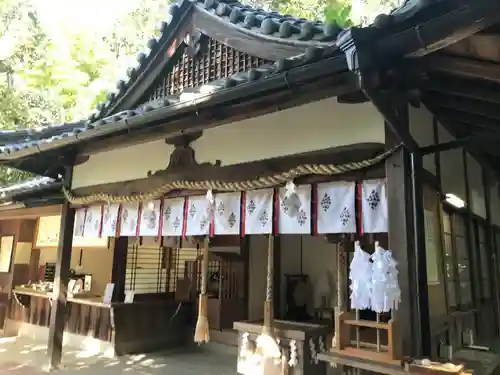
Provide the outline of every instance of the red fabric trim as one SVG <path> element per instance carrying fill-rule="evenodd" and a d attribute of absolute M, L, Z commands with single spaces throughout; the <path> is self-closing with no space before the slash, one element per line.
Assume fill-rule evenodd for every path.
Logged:
<path fill-rule="evenodd" d="M 84 213 L 84 220 L 82 232 L 82 237 L 84 237 L 85 231 L 86 222 L 88 207 L 85 207 L 84 210 L 85 210 Z"/>
<path fill-rule="evenodd" d="M 182 237 L 186 238 L 187 220 L 188 215 L 189 197 L 187 197 L 185 198 L 184 207 L 184 213 L 183 222 L 182 233 Z"/>
<path fill-rule="evenodd" d="M 142 215 L 143 204 L 142 202 L 138 204 L 138 216 L 136 230 L 136 236 L 139 237 L 140 235 L 140 230 Z"/>
<path fill-rule="evenodd" d="M 358 221 L 358 233 L 359 237 L 364 235 L 363 230 L 363 215 L 362 208 L 363 192 L 362 183 L 358 183 L 357 186 L 357 192 L 356 197 L 357 195 Z"/>
<path fill-rule="evenodd" d="M 164 218 L 163 214 L 165 198 L 161 198 L 160 204 L 159 221 L 158 238 L 159 240 L 162 236 L 163 224 L 163 218 Z"/>
<path fill-rule="evenodd" d="M 99 230 L 98 235 L 100 239 L 102 237 L 103 225 L 104 208 L 104 205 L 101 205 L 101 216 Z"/>
<path fill-rule="evenodd" d="M 274 229 L 274 235 L 279 235 L 279 221 L 280 205 L 279 192 L 279 188 L 275 188 L 273 194 L 274 192 Z"/>
<path fill-rule="evenodd" d="M 313 231 L 313 235 L 316 236 L 318 235 L 318 188 L 317 184 L 313 184 L 312 187 L 312 209 Z"/>
<path fill-rule="evenodd" d="M 121 227 L 121 220 L 122 208 L 122 204 L 120 204 L 118 209 L 117 216 L 117 221 L 116 232 L 115 236 L 118 237 L 120 237 Z"/>
<path fill-rule="evenodd" d="M 246 207 L 246 192 L 244 191 L 242 191 L 241 196 L 241 201 L 240 199 L 241 205 L 241 209 L 240 228 L 240 233 L 242 238 L 245 237 L 245 227 Z"/>
<path fill-rule="evenodd" d="M 212 215 L 211 222 L 209 228 L 209 235 L 210 237 L 214 237 L 215 223 L 215 204 L 213 204 L 211 210 L 212 208 Z"/>

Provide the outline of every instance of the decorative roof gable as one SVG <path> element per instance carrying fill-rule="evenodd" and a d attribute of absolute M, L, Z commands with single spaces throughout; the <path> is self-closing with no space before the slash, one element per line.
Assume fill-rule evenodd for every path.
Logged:
<path fill-rule="evenodd" d="M 265 61 L 276 61 L 280 59 L 293 57 L 304 53 L 309 46 L 331 46 L 342 29 L 334 23 L 324 24 L 319 21 L 312 21 L 253 8 L 235 1 L 199 0 L 184 0 L 169 7 L 170 21 L 162 23 L 160 36 L 147 42 L 148 49 L 137 56 L 138 65 L 127 70 L 128 79 L 118 81 L 115 91 L 109 93 L 105 103 L 100 103 L 90 118 L 91 122 L 122 111 L 134 109 L 140 104 L 140 100 L 160 74 L 168 74 L 183 55 L 183 49 L 187 50 L 188 55 L 198 54 L 208 39 L 249 56 L 259 58 Z M 222 66 L 234 62 L 226 60 L 218 62 Z M 217 78 L 223 78 L 220 73 Z"/>

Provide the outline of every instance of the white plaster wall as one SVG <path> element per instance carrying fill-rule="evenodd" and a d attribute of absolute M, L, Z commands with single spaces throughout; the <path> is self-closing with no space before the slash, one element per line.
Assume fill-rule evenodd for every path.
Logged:
<path fill-rule="evenodd" d="M 485 199 L 482 169 L 481 165 L 471 156 L 467 153 L 467 170 L 470 192 L 470 207 L 473 213 L 479 216 L 479 217 L 486 218 L 486 203 Z"/>
<path fill-rule="evenodd" d="M 14 259 L 14 264 L 29 264 L 30 262 L 32 247 L 32 243 L 30 242 L 17 242 L 16 245 Z"/>
<path fill-rule="evenodd" d="M 490 186 L 490 202 L 491 218 L 492 224 L 499 226 L 500 226 L 500 205 L 499 184 L 497 181 Z"/>
<path fill-rule="evenodd" d="M 198 162 L 213 162 L 220 159 L 223 165 L 231 165 L 281 156 L 301 153 L 364 142 L 378 142 L 383 143 L 385 139 L 383 118 L 370 103 L 358 104 L 338 104 L 335 97 L 320 101 L 206 130 L 203 136 L 193 144 Z M 87 163 L 74 167 L 73 178 L 73 188 L 144 178 L 149 170 L 155 171 L 166 167 L 173 147 L 164 143 L 162 139 L 151 142 L 91 155 Z"/>
<path fill-rule="evenodd" d="M 423 147 L 433 145 L 434 143 L 433 115 L 423 106 L 416 108 L 409 106 L 410 133 L 419 146 Z M 436 173 L 434 154 L 423 156 L 423 164 L 424 168 L 435 175 Z"/>
<path fill-rule="evenodd" d="M 443 194 L 451 193 L 457 196 L 466 202 L 465 177 L 465 171 L 463 165 L 463 157 L 462 159 L 463 152 L 461 148 L 440 153 L 441 171 L 441 179 Z M 442 143 L 454 140 L 454 139 L 439 123 L 438 130 L 439 142 Z"/>
<path fill-rule="evenodd" d="M 91 248 L 83 249 L 82 264 L 82 272 L 87 273 L 92 275 L 92 283 L 91 292 L 96 294 L 103 295 L 106 284 L 110 282 L 111 278 L 114 245 L 111 244 L 110 248 Z M 57 248 L 42 248 L 40 251 L 39 265 L 42 266 L 46 263 L 55 263 L 57 258 Z M 81 248 L 74 247 L 72 253 L 70 267 L 74 269 L 79 266 L 80 254 Z"/>
<path fill-rule="evenodd" d="M 286 314 L 286 307 L 285 274 L 297 274 L 301 273 L 309 275 L 310 285 L 310 299 L 308 302 L 308 308 L 309 314 L 313 314 L 315 308 L 321 307 L 323 295 L 327 300 L 329 307 L 333 307 L 336 300 L 336 257 L 337 245 L 328 243 L 322 236 L 301 235 L 281 235 L 281 272 L 282 276 L 281 295 L 281 310 Z"/>

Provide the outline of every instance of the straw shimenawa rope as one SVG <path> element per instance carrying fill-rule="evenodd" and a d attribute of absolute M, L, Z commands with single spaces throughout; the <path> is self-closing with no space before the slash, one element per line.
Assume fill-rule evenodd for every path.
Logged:
<path fill-rule="evenodd" d="M 114 195 L 106 193 L 98 193 L 85 196 L 78 196 L 68 189 L 63 186 L 63 191 L 66 198 L 72 204 L 84 205 L 97 202 L 118 203 L 131 203 L 149 201 L 160 198 L 171 191 L 180 189 L 189 190 L 241 191 L 273 187 L 287 182 L 296 178 L 311 175 L 336 175 L 348 172 L 361 170 L 375 165 L 383 161 L 398 149 L 400 145 L 392 149 L 374 157 L 366 160 L 336 165 L 337 164 L 308 164 L 300 165 L 285 172 L 279 173 L 272 176 L 262 177 L 257 179 L 235 182 L 229 182 L 209 180 L 203 181 L 191 181 L 183 180 L 167 183 L 150 192 L 142 193 L 131 195 Z"/>

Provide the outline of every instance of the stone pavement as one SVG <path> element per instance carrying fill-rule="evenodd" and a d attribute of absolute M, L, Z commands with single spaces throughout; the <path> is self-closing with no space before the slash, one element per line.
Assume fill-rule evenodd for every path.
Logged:
<path fill-rule="evenodd" d="M 132 355 L 115 358 L 100 354 L 67 348 L 63 356 L 63 367 L 56 373 L 63 375 L 114 375 L 130 373 L 144 375 L 236 375 L 236 356 L 219 351 L 192 349 L 150 354 Z M 0 338 L 0 375 L 43 375 L 46 362 L 46 344 L 26 338 L 14 337 L 16 338 Z"/>

